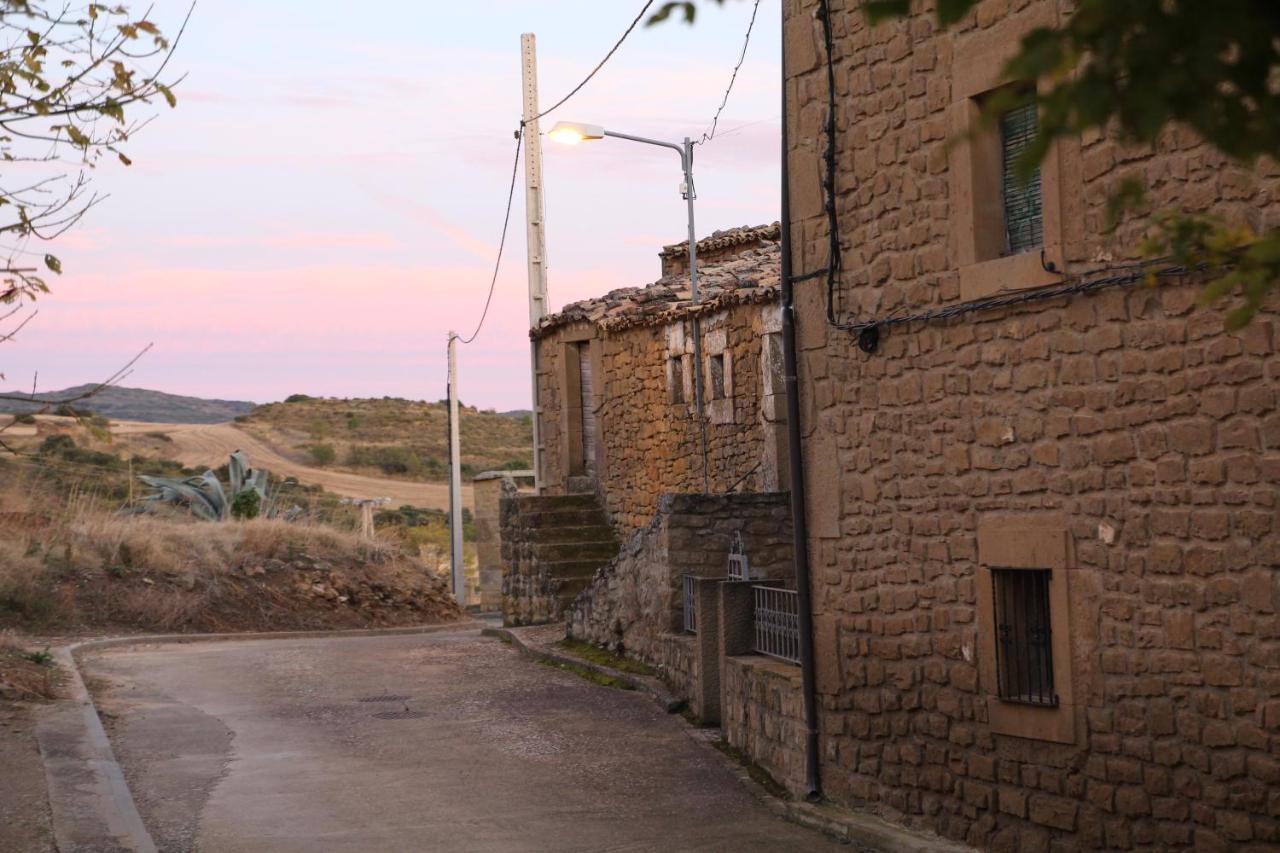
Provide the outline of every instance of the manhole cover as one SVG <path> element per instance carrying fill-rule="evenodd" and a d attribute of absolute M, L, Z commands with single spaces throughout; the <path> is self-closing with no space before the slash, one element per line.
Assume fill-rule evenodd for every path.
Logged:
<path fill-rule="evenodd" d="M 406 709 L 401 711 L 392 711 L 377 713 L 373 715 L 376 719 L 389 720 L 418 719 L 426 717 L 426 714 L 419 712 Z"/>
<path fill-rule="evenodd" d="M 359 698 L 357 701 L 363 703 L 375 703 L 399 701 L 404 701 L 410 698 L 408 695 L 378 695 Z"/>

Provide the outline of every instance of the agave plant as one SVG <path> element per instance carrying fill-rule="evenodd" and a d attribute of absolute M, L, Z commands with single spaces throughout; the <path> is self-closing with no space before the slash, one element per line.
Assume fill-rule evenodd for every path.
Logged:
<path fill-rule="evenodd" d="M 229 456 L 229 488 L 225 488 L 213 471 L 207 469 L 201 476 L 182 479 L 141 475 L 141 481 L 156 491 L 144 497 L 141 511 L 148 511 L 161 502 L 185 504 L 198 517 L 215 521 L 224 521 L 235 516 L 237 507 L 256 505 L 260 509 L 252 515 L 273 515 L 275 496 L 269 493 L 268 471 L 250 468 L 244 455 L 238 450 Z M 248 492 L 256 493 L 257 501 L 236 500 Z"/>

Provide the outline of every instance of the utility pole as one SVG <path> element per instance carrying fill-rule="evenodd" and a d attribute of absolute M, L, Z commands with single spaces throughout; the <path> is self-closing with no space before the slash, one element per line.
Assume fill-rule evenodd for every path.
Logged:
<path fill-rule="evenodd" d="M 449 486 L 451 561 L 451 574 L 453 590 L 458 604 L 464 608 L 467 604 L 467 598 L 464 573 L 460 454 L 459 407 L 457 383 L 457 366 L 456 353 L 458 336 L 451 330 L 448 336 L 448 387 L 450 475 Z"/>
<path fill-rule="evenodd" d="M 542 179 L 542 151 L 538 120 L 539 106 L 537 85 L 536 38 L 532 32 L 521 35 L 523 108 L 522 130 L 524 134 L 526 195 L 528 279 L 530 328 L 535 328 L 547 312 L 547 295 L 545 225 L 545 208 Z M 538 381 L 539 362 L 537 341 L 531 341 L 532 417 L 535 488 L 540 494 L 542 486 L 541 408 Z"/>

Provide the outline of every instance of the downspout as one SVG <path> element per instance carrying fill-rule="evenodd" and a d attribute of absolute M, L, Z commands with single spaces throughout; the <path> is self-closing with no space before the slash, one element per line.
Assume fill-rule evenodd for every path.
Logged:
<path fill-rule="evenodd" d="M 782 3 L 781 170 L 781 284 L 784 379 L 786 400 L 791 511 L 793 524 L 795 577 L 798 594 L 800 657 L 805 731 L 805 785 L 807 800 L 820 799 L 819 748 L 813 630 L 813 610 L 809 560 L 804 468 L 801 436 L 796 319 L 792 281 L 791 233 L 789 178 L 789 145 L 786 62 L 786 3 Z"/>

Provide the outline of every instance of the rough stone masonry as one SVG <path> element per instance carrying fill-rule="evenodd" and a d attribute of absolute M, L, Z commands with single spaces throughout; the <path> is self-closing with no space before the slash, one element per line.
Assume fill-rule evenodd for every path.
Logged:
<path fill-rule="evenodd" d="M 1276 299 L 1241 333 L 1224 332 L 1222 310 L 1197 307 L 1200 281 L 1173 280 L 892 329 L 872 355 L 827 323 L 825 282 L 818 278 L 798 284 L 801 404 L 814 576 L 823 788 L 827 794 L 992 850 L 1155 849 L 1274 850 L 1280 841 L 1280 538 L 1276 523 L 1280 456 Z M 872 27 L 855 0 L 829 0 L 835 37 L 837 204 L 845 269 L 834 294 L 839 317 L 863 320 L 963 301 L 985 291 L 1052 282 L 1041 257 L 984 257 L 981 169 L 971 145 L 948 145 L 1023 34 L 1069 13 L 1071 2 L 988 0 L 958 28 L 939 32 L 931 10 Z M 1229 163 L 1184 130 L 1174 129 L 1151 148 L 1130 148 L 1103 132 L 1058 143 L 1043 171 L 1045 252 L 1059 273 L 1077 274 L 1136 259 L 1144 221 L 1133 216 L 1112 233 L 1104 227 L 1106 200 L 1121 178 L 1138 177 L 1147 185 L 1152 208 L 1211 213 L 1263 229 L 1280 223 L 1280 166 L 1267 160 L 1250 169 Z M 827 105 L 826 62 L 814 0 L 785 0 L 793 233 L 797 276 L 828 265 L 821 154 Z M 1057 709 L 1020 708 L 999 698 L 991 666 L 991 583 L 1002 562 L 1055 567 L 1055 686 L 1064 699 Z"/>

